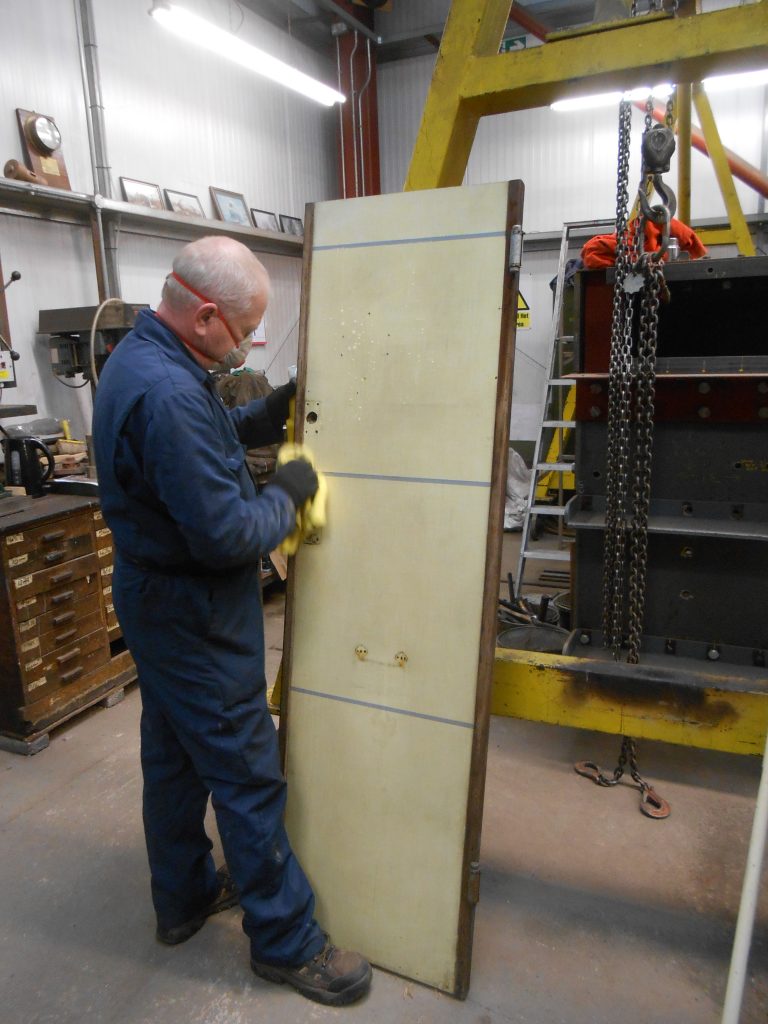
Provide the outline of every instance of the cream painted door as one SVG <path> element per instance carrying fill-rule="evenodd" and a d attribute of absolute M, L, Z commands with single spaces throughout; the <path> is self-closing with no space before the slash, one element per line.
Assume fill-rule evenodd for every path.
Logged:
<path fill-rule="evenodd" d="M 379 196 L 318 204 L 308 210 L 302 308 L 298 434 L 312 450 L 329 483 L 329 523 L 318 543 L 303 545 L 294 563 L 288 602 L 283 729 L 288 785 L 287 824 L 292 843 L 317 893 L 317 918 L 336 944 L 360 950 L 380 966 L 462 997 L 468 989 L 473 910 L 479 882 L 478 866 L 511 393 L 517 273 L 509 269 L 512 226 L 521 223 L 523 185 L 517 182 Z"/>

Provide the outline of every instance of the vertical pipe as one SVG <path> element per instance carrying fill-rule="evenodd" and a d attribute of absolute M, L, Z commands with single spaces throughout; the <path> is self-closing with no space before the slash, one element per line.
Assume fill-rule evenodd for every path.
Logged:
<path fill-rule="evenodd" d="M 722 1024 L 738 1024 L 742 1001 L 755 916 L 760 887 L 761 871 L 768 829 L 768 732 L 762 766 L 762 771 L 744 877 L 722 1019 Z"/>
<path fill-rule="evenodd" d="M 687 225 L 691 224 L 691 114 L 692 92 L 690 83 L 682 83 L 677 86 L 676 104 L 677 110 L 678 140 L 678 206 L 677 217 Z"/>
<path fill-rule="evenodd" d="M 354 195 L 356 198 L 359 194 L 358 163 L 358 156 L 356 130 L 356 98 L 355 83 L 354 60 L 359 44 L 359 36 L 357 31 L 355 31 L 355 42 L 349 58 L 350 76 L 351 103 L 352 131 L 351 131 L 354 160 L 354 176 L 355 190 Z"/>
<path fill-rule="evenodd" d="M 111 197 L 112 192 L 110 167 L 107 154 L 105 125 L 93 14 L 91 0 L 74 0 L 74 9 L 93 179 L 95 216 L 92 220 L 92 228 L 99 295 L 101 301 L 110 296 L 120 297 L 119 271 L 117 263 L 114 226 L 104 223 L 99 202 L 99 196 Z"/>
<path fill-rule="evenodd" d="M 367 49 L 367 76 L 364 84 L 358 95 L 358 128 L 360 152 L 361 174 L 362 195 L 367 195 L 365 164 L 365 159 L 364 155 L 365 151 L 363 128 L 363 98 L 368 88 L 371 78 L 372 71 L 371 52 L 371 44 L 370 39 L 366 39 Z"/>
<path fill-rule="evenodd" d="M 103 227 L 99 208 L 95 207 L 91 214 L 91 230 L 94 253 L 94 263 L 96 274 L 99 303 L 103 302 L 109 295 L 107 269 L 103 235 Z"/>
<path fill-rule="evenodd" d="M 80 67 L 88 137 L 90 159 L 92 174 L 92 187 L 94 193 L 99 191 L 96 150 L 91 106 L 89 100 L 89 81 L 86 67 L 85 50 L 83 39 L 83 31 L 79 0 L 74 0 L 74 10 Z"/>
<path fill-rule="evenodd" d="M 108 159 L 100 76 L 98 64 L 98 50 L 95 37 L 94 21 L 91 0 L 75 0 L 75 9 L 78 31 L 78 40 L 81 50 L 81 67 L 85 72 L 86 100 L 89 112 L 93 143 L 94 183 L 95 191 L 110 199 L 112 195 L 110 167 Z"/>
<path fill-rule="evenodd" d="M 344 140 L 344 119 L 343 104 L 339 102 L 338 107 L 339 115 L 340 151 L 342 182 L 342 198 L 347 199 L 346 178 L 346 166 Z M 341 67 L 340 44 L 340 36 L 336 35 L 337 80 L 338 92 L 342 92 Z"/>

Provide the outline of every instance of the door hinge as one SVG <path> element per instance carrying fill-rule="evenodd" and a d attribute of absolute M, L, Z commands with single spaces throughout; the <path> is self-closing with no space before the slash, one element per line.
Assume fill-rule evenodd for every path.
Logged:
<path fill-rule="evenodd" d="M 473 906 L 478 904 L 480 896 L 480 888 L 481 870 L 479 861 L 474 861 L 469 864 L 469 869 L 467 887 L 467 900 Z"/>
<path fill-rule="evenodd" d="M 521 224 L 516 224 L 511 227 L 510 236 L 509 261 L 509 271 L 519 271 L 521 267 L 523 251 L 523 233 Z"/>

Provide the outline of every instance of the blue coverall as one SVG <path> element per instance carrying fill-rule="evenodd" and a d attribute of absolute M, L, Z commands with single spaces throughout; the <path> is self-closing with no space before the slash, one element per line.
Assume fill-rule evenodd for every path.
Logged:
<path fill-rule="evenodd" d="M 314 920 L 314 895 L 284 831 L 285 780 L 281 774 L 275 729 L 266 706 L 263 624 L 259 567 L 260 555 L 273 549 L 296 522 L 292 500 L 275 486 L 258 494 L 245 463 L 245 449 L 280 440 L 261 399 L 228 412 L 208 376 L 173 333 L 153 312 L 141 311 L 134 326 L 106 362 L 96 394 L 93 429 L 102 511 L 115 539 L 114 604 L 127 645 L 137 665 L 142 700 L 141 753 L 144 780 L 143 813 L 155 908 L 160 925 L 170 929 L 193 919 L 218 893 L 204 817 L 210 793 L 226 859 L 238 890 L 253 959 L 280 965 L 302 964 L 322 949 L 325 937 Z"/>

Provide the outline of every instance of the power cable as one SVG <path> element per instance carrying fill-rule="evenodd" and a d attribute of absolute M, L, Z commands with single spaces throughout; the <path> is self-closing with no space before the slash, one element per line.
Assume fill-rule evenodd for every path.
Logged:
<path fill-rule="evenodd" d="M 272 359 L 264 371 L 265 377 L 269 370 L 282 350 L 290 336 L 292 335 L 297 326 L 300 318 L 298 316 L 280 344 Z"/>

